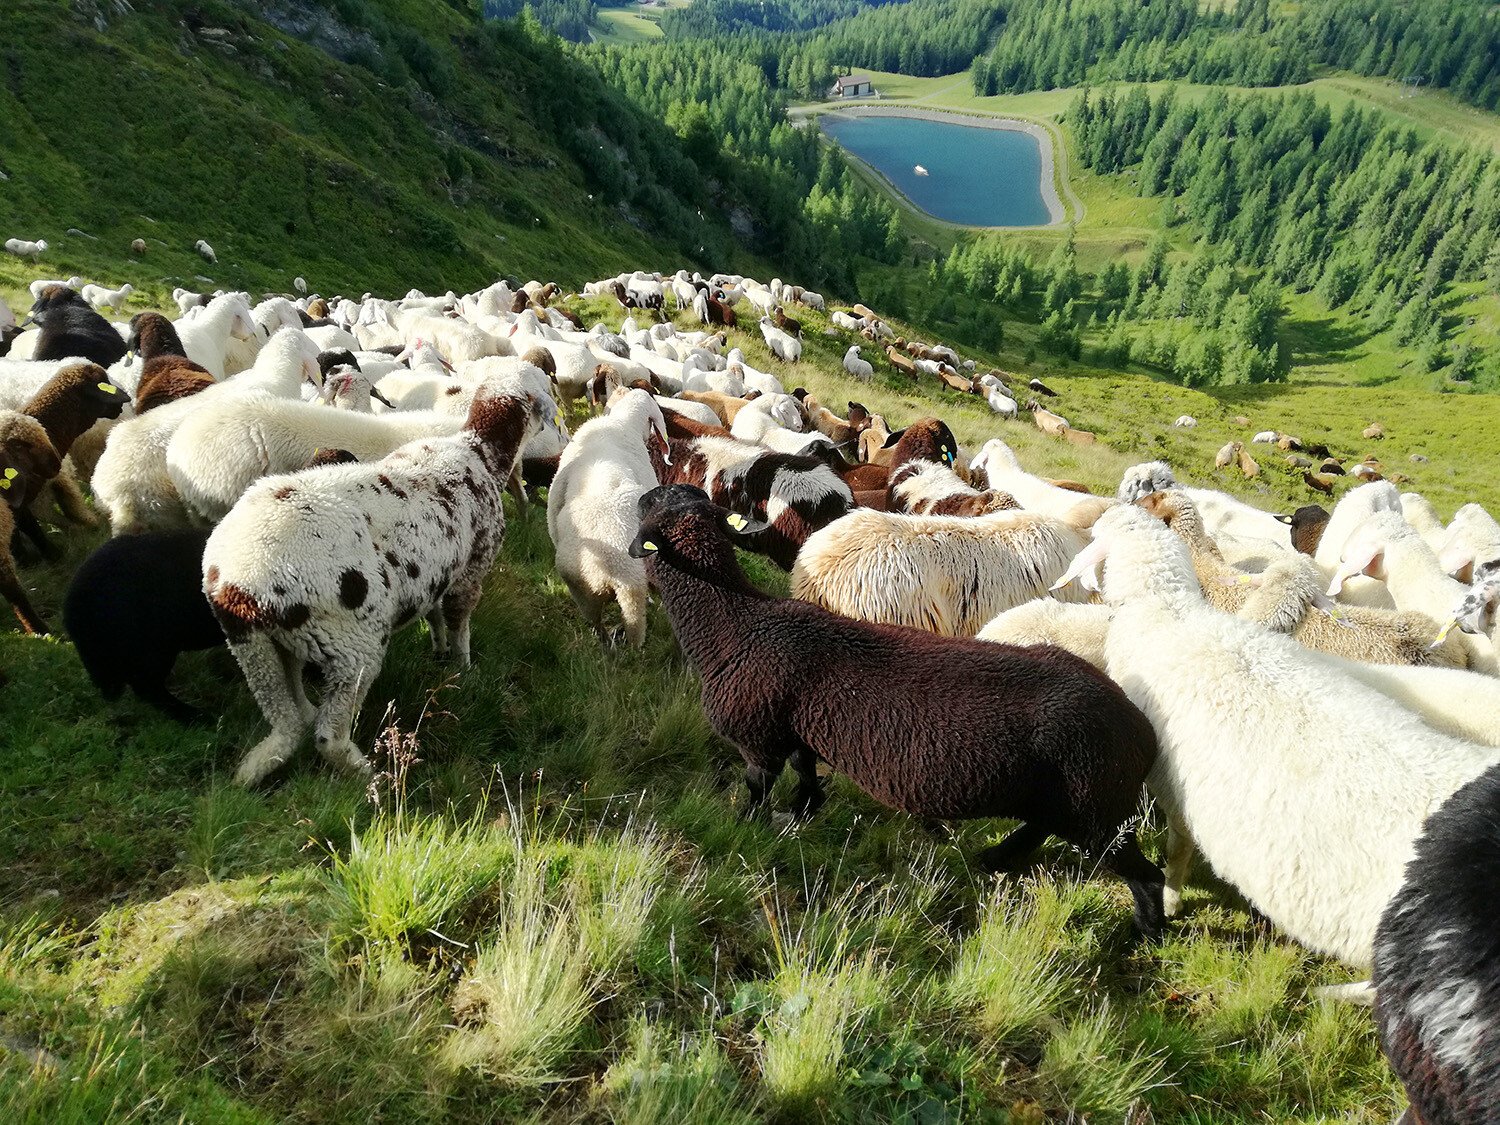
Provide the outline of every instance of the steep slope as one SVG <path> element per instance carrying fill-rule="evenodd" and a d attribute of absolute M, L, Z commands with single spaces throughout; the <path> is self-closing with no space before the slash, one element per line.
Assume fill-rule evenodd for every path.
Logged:
<path fill-rule="evenodd" d="M 727 230 L 697 216 L 714 214 L 695 165 L 683 155 L 675 136 L 622 101 L 531 21 L 484 24 L 472 9 L 390 0 L 283 0 L 263 5 L 205 0 L 78 0 L 67 8 L 47 0 L 16 0 L 6 12 L 0 111 L 0 237 L 47 238 L 51 269 L 165 282 L 201 273 L 219 284 L 286 288 L 294 273 L 325 290 L 354 286 L 471 285 L 500 273 L 593 274 L 662 256 L 729 255 L 733 244 Z M 212 243 L 220 261 L 212 268 L 191 253 L 198 237 Z M 133 270 L 125 260 L 135 237 L 148 240 L 147 258 Z"/>

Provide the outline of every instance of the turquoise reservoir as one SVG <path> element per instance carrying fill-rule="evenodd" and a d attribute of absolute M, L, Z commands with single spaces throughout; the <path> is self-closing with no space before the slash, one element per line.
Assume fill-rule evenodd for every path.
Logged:
<path fill-rule="evenodd" d="M 884 115 L 842 116 L 830 113 L 819 118 L 822 129 L 842 147 L 881 174 L 917 207 L 941 220 L 957 224 L 986 227 L 1043 226 L 1062 216 L 1052 214 L 1042 191 L 1043 157 L 1040 140 L 1028 132 Z M 927 170 L 925 177 L 914 170 L 919 165 Z"/>

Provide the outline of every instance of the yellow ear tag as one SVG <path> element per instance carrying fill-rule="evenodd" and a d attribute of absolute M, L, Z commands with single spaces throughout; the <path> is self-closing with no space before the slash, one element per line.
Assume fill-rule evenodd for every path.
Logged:
<path fill-rule="evenodd" d="M 1245 585 L 1251 584 L 1253 578 L 1248 574 L 1242 574 L 1237 576 L 1236 581 L 1238 584 Z"/>
<path fill-rule="evenodd" d="M 1443 626 L 1436 638 L 1432 647 L 1436 647 L 1444 643 L 1451 630 L 1456 623 L 1454 620 L 1451 620 Z"/>
<path fill-rule="evenodd" d="M 736 513 L 731 513 L 726 519 L 727 524 L 737 531 L 742 531 L 747 524 L 747 520 L 743 516 Z"/>
<path fill-rule="evenodd" d="M 19 473 L 18 470 L 12 467 L 7 467 L 4 472 L 3 476 L 6 483 L 11 481 L 18 477 Z"/>
<path fill-rule="evenodd" d="M 657 546 L 654 542 L 648 541 L 643 541 L 642 548 L 647 551 L 654 552 L 658 550 Z"/>
<path fill-rule="evenodd" d="M 526 483 L 523 477 L 519 477 L 519 486 L 523 491 L 526 487 Z"/>
<path fill-rule="evenodd" d="M 97 385 L 100 390 L 108 394 L 114 394 L 119 393 L 119 390 L 112 384 L 108 382 L 102 382 Z"/>

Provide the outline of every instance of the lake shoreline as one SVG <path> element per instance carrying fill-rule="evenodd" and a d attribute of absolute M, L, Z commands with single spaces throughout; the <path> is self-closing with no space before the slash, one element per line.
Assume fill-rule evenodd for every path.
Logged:
<path fill-rule="evenodd" d="M 1016 119 L 992 117 L 915 107 L 869 105 L 839 106 L 819 107 L 815 117 L 900 117 L 995 130 L 1026 133 L 1037 142 L 1040 155 L 1040 193 L 1050 218 L 1049 223 L 1011 226 L 987 226 L 952 222 L 933 215 L 915 202 L 883 173 L 865 161 L 860 161 L 905 202 L 933 220 L 957 227 L 982 230 L 1032 230 L 1055 229 L 1066 224 L 1066 212 L 1057 190 L 1053 136 L 1045 128 L 1035 123 Z M 858 159 L 845 148 L 846 155 Z"/>

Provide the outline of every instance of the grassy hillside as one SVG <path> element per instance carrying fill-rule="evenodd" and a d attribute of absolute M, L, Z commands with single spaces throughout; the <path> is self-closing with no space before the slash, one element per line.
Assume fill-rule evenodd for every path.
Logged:
<path fill-rule="evenodd" d="M 503 273 L 579 278 L 612 271 L 664 251 L 728 261 L 741 256 L 671 134 L 604 91 L 593 74 L 543 35 L 529 35 L 513 24 L 482 25 L 467 11 L 409 0 L 296 0 L 269 6 L 193 0 L 150 0 L 133 5 L 17 0 L 3 16 L 5 81 L 0 87 L 0 229 L 4 236 L 47 239 L 46 272 L 103 280 L 287 290 L 296 274 L 320 290 L 479 285 Z M 191 251 L 199 237 L 215 246 L 219 264 L 211 267 Z M 128 247 L 137 236 L 148 241 L 147 255 L 136 261 Z"/>
<path fill-rule="evenodd" d="M 214 727 L 180 729 L 134 703 L 100 704 L 66 642 L 0 633 L 0 665 L 9 674 L 0 824 L 0 1108 L 7 1120 L 460 1121 L 1045 1121 L 1074 1109 L 1102 1122 L 1147 1105 L 1155 1122 L 1388 1122 L 1399 1104 L 1366 1012 L 1311 1001 L 1308 988 L 1349 978 L 1255 922 L 1235 895 L 1199 874 L 1184 917 L 1157 948 L 1132 944 L 1125 888 L 1091 878 L 1062 847 L 1030 875 L 991 881 L 968 868 L 965 855 L 1000 832 L 984 822 L 939 832 L 879 809 L 841 781 L 814 822 L 742 822 L 739 759 L 705 727 L 695 688 L 656 609 L 643 653 L 601 649 L 580 622 L 554 571 L 542 512 L 510 512 L 505 549 L 475 621 L 475 667 L 460 675 L 431 661 L 420 627 L 397 638 L 355 733 L 391 773 L 371 787 L 331 776 L 309 754 L 274 789 L 247 795 L 226 780 L 263 724 L 226 652 L 188 655 L 179 671 L 186 695 L 219 717 Z M 1001 433 L 1034 469 L 1109 490 L 1128 463 L 1165 454 L 1189 480 L 1214 481 L 1274 509 L 1307 498 L 1291 477 L 1221 478 L 1205 467 L 1240 413 L 1351 449 L 1379 392 L 1292 387 L 1212 396 L 1127 375 L 1022 364 L 1011 350 L 981 358 L 1043 375 L 1062 394 L 1055 405 L 1102 440 L 1091 448 L 1057 444 L 1027 423 L 997 423 L 979 402 L 882 376 L 858 386 L 838 371 L 845 342 L 807 312 L 805 360 L 782 374 L 836 404 L 854 396 L 898 422 L 938 412 L 968 445 Z M 1381 454 L 1431 453 L 1416 483 L 1447 513 L 1462 499 L 1500 500 L 1476 466 L 1493 460 L 1500 418 L 1473 412 L 1454 420 L 1406 403 Z M 27 569 L 42 609 L 54 616 L 67 576 L 90 542 L 81 536 L 62 565 Z M 773 365 L 758 337 L 734 334 L 754 364 Z M 784 591 L 785 578 L 750 558 L 758 583 Z M 574 307 L 618 324 L 619 311 L 596 301 Z M 1183 410 L 1202 419 L 1192 433 L 1169 427 Z"/>

